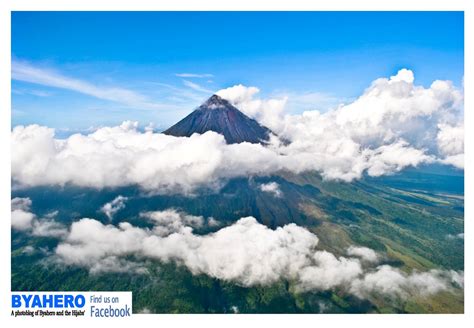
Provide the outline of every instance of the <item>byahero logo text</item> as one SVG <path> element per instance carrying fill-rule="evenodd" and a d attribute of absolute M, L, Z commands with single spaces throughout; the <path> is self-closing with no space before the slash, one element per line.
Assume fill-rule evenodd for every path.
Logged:
<path fill-rule="evenodd" d="M 102 292 L 98 293 L 92 292 L 72 292 L 68 293 L 58 292 L 33 292 L 23 293 L 13 292 L 11 295 L 11 316 L 18 317 L 68 317 L 121 318 L 130 317 L 132 312 L 132 297 L 131 292 Z"/>

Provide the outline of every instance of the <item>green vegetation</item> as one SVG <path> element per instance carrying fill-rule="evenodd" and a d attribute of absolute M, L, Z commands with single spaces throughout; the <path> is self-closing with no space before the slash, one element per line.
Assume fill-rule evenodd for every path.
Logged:
<path fill-rule="evenodd" d="M 52 211 L 59 210 L 58 219 L 67 225 L 81 217 L 94 217 L 105 223 L 109 221 L 98 209 L 119 194 L 130 197 L 126 207 L 116 215 L 113 223 L 128 221 L 135 225 L 144 226 L 149 224 L 138 216 L 140 211 L 159 210 L 175 207 L 194 215 L 211 216 L 227 225 L 244 216 L 254 216 L 261 222 L 272 228 L 293 222 L 306 227 L 318 235 L 320 241 L 318 247 L 343 256 L 348 246 L 357 245 L 369 247 L 384 255 L 386 263 L 408 272 L 414 270 L 422 271 L 434 268 L 464 270 L 464 240 L 455 236 L 464 232 L 464 205 L 462 180 L 458 177 L 408 172 L 395 176 L 377 179 L 369 178 L 350 183 L 324 181 L 316 174 L 294 174 L 283 173 L 272 177 L 232 180 L 218 193 L 204 190 L 194 197 L 157 195 L 145 195 L 135 188 L 123 188 L 119 190 L 96 190 L 72 187 L 58 188 L 36 188 L 14 191 L 12 197 L 30 197 L 33 202 L 32 211 L 40 216 Z M 409 299 L 405 301 L 389 299 L 375 295 L 370 300 L 360 300 L 341 291 L 299 293 L 291 281 L 282 281 L 270 286 L 247 288 L 201 275 L 194 276 L 185 268 L 171 263 L 147 262 L 148 274 L 117 273 L 91 274 L 86 269 L 60 266 L 49 257 L 58 241 L 51 238 L 33 237 L 23 233 L 12 232 L 12 290 L 132 290 L 134 311 L 149 311 L 155 313 L 230 313 L 236 311 L 244 313 L 458 313 L 464 310 L 463 292 L 445 292 L 426 298 Z M 283 196 L 276 201 L 273 195 L 259 190 L 258 185 L 272 181 L 278 182 Z M 203 228 L 196 233 L 206 233 L 219 228 Z M 34 252 L 26 252 L 26 246 L 34 247 Z"/>

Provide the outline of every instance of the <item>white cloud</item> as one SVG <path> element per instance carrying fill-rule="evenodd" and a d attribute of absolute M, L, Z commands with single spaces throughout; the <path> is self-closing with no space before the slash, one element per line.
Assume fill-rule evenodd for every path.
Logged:
<path fill-rule="evenodd" d="M 357 296 L 362 298 L 367 297 L 372 293 L 378 293 L 405 298 L 416 295 L 425 296 L 433 294 L 450 289 L 452 278 L 452 272 L 448 272 L 439 270 L 431 270 L 427 272 L 414 272 L 408 275 L 395 268 L 386 265 L 378 267 L 376 271 L 368 273 L 361 278 L 354 280 L 351 287 L 351 291 Z"/>
<path fill-rule="evenodd" d="M 440 164 L 441 163 L 448 165 L 451 165 L 455 167 L 460 169 L 464 169 L 464 154 L 456 154 L 458 155 L 453 155 L 445 157 L 445 158 L 440 160 Z"/>
<path fill-rule="evenodd" d="M 34 247 L 29 245 L 23 248 L 22 253 L 29 255 L 33 254 L 36 251 Z"/>
<path fill-rule="evenodd" d="M 16 197 L 11 200 L 11 225 L 13 229 L 23 231 L 31 230 L 33 221 L 37 217 L 32 213 L 30 212 L 30 208 L 32 204 L 31 200 L 28 198 L 22 198 Z"/>
<path fill-rule="evenodd" d="M 32 222 L 32 235 L 36 236 L 47 237 L 52 237 L 59 238 L 65 236 L 67 232 L 66 227 L 62 224 L 55 221 L 51 219 L 45 219 L 37 219 Z"/>
<path fill-rule="evenodd" d="M 72 184 L 99 188 L 135 185 L 160 193 L 192 193 L 199 187 L 219 188 L 226 179 L 252 175 L 269 175 L 285 169 L 294 173 L 317 171 L 326 179 L 349 181 L 360 178 L 365 173 L 375 176 L 397 172 L 406 167 L 437 161 L 462 167 L 463 163 L 463 135 L 460 123 L 463 97 L 461 92 L 445 81 L 434 81 L 430 88 L 413 85 L 410 73 L 403 71 L 389 79 L 378 79 L 355 101 L 328 112 L 309 111 L 299 115 L 282 115 L 285 99 L 267 100 L 253 99 L 258 89 L 239 85 L 219 92 L 219 94 L 242 106 L 243 111 L 267 124 L 275 132 L 290 143 L 282 143 L 274 136 L 268 146 L 246 143 L 227 145 L 222 136 L 213 132 L 181 138 L 154 133 L 150 130 L 139 132 L 137 123 L 126 122 L 116 127 L 103 127 L 88 135 L 75 134 L 64 140 L 54 138 L 54 130 L 36 125 L 14 127 L 12 134 L 12 178 L 19 184 L 28 186 Z"/>
<path fill-rule="evenodd" d="M 271 193 L 276 197 L 282 197 L 283 193 L 281 191 L 279 187 L 279 184 L 275 182 L 268 182 L 270 183 L 262 184 L 259 187 L 261 191 Z"/>
<path fill-rule="evenodd" d="M 439 130 L 437 136 L 437 142 L 438 148 L 441 154 L 445 156 L 442 162 L 449 164 L 462 169 L 464 168 L 464 122 L 460 122 L 456 125 L 442 124 L 438 124 Z"/>
<path fill-rule="evenodd" d="M 448 81 L 434 81 L 429 89 L 415 85 L 410 75 L 402 70 L 397 75 L 387 79 L 376 79 L 363 95 L 350 104 L 341 107 L 327 114 L 335 123 L 337 127 L 346 129 L 347 134 L 354 140 L 363 144 L 380 145 L 401 137 L 417 147 L 427 146 L 436 139 L 437 125 L 441 122 L 456 120 L 455 116 L 462 112 L 463 94 Z"/>
<path fill-rule="evenodd" d="M 252 100 L 253 96 L 260 92 L 259 88 L 253 87 L 247 87 L 241 84 L 225 89 L 219 90 L 216 94 L 234 104 L 241 104 Z M 245 110 L 243 107 L 241 110 Z M 247 106 L 242 106 L 245 107 Z"/>
<path fill-rule="evenodd" d="M 149 131 L 142 133 L 136 129 L 137 125 L 127 122 L 118 127 L 100 129 L 88 135 L 75 134 L 64 140 L 54 139 L 54 130 L 36 125 L 25 127 L 17 126 L 12 133 L 12 145 L 15 150 L 12 157 L 12 177 L 18 182 L 25 185 L 60 184 L 72 183 L 80 186 L 103 187 L 113 187 L 136 184 L 146 189 L 165 192 L 174 191 L 188 192 L 197 186 L 212 183 L 216 184 L 218 179 L 225 176 L 227 172 L 220 172 L 226 146 L 223 137 L 215 133 L 208 133 L 187 138 L 177 138 Z"/>
<path fill-rule="evenodd" d="M 326 251 L 316 251 L 311 257 L 311 264 L 302 267 L 299 276 L 300 283 L 299 286 L 302 290 L 331 290 L 338 287 L 341 288 L 346 288 L 354 279 L 363 274 L 363 269 L 359 260 L 354 258 L 337 257 L 333 254 Z"/>
<path fill-rule="evenodd" d="M 373 250 L 369 248 L 365 247 L 351 246 L 347 249 L 347 255 L 352 256 L 358 257 L 366 261 L 375 263 L 379 261 L 379 257 L 377 253 Z"/>
<path fill-rule="evenodd" d="M 288 98 L 284 96 L 278 99 L 260 99 L 253 97 L 261 91 L 255 87 L 247 87 L 240 84 L 216 92 L 216 94 L 225 99 L 226 99 L 248 116 L 257 120 L 266 126 L 271 127 L 276 125 L 281 119 L 280 117 L 284 111 Z"/>
<path fill-rule="evenodd" d="M 30 208 L 32 204 L 32 202 L 30 198 L 26 198 L 16 197 L 12 199 L 11 200 L 11 210 L 19 210 L 28 211 Z"/>
<path fill-rule="evenodd" d="M 114 102 L 141 109 L 159 109 L 164 108 L 164 105 L 152 102 L 148 97 L 135 91 L 120 87 L 108 86 L 101 86 L 79 79 L 66 76 L 56 71 L 50 69 L 40 68 L 24 61 L 12 60 L 12 79 L 20 81 L 32 83 L 45 86 L 65 89 L 77 92 L 97 98 Z"/>
<path fill-rule="evenodd" d="M 13 210 L 11 213 L 11 224 L 13 229 L 20 230 L 27 230 L 31 229 L 33 219 L 35 219 L 35 217 L 33 213 L 27 212 L 23 210 Z"/>
<path fill-rule="evenodd" d="M 461 288 L 464 288 L 464 271 L 459 271 L 450 270 L 449 273 L 448 273 L 452 283 L 457 286 Z"/>
<path fill-rule="evenodd" d="M 52 219 L 56 217 L 59 213 L 59 211 L 57 210 L 50 212 L 46 214 L 45 213 L 45 218 Z"/>
<path fill-rule="evenodd" d="M 215 76 L 212 74 L 205 74 L 187 73 L 176 73 L 175 76 L 183 78 L 211 78 Z"/>
<path fill-rule="evenodd" d="M 415 85 L 413 71 L 403 69 L 388 79 L 384 78 L 376 79 L 366 91 L 356 100 L 324 113 L 315 110 L 307 111 L 300 115 L 285 115 L 282 109 L 283 99 L 257 99 L 258 88 L 239 85 L 219 91 L 218 94 L 229 100 L 248 115 L 255 118 L 281 136 L 295 142 L 319 144 L 322 150 L 330 150 L 344 144 L 348 147 L 353 143 L 363 149 L 368 148 L 372 149 L 401 141 L 407 142 L 410 147 L 423 151 L 430 151 L 435 155 L 444 154 L 448 147 L 455 147 L 457 154 L 463 153 L 463 135 L 461 127 L 463 116 L 463 92 L 454 87 L 450 81 L 434 81 L 429 88 Z M 280 105 L 271 106 L 271 101 Z M 447 130 L 449 126 L 457 128 Z M 436 141 L 438 137 L 439 148 Z"/>
<path fill-rule="evenodd" d="M 199 228 L 203 227 L 204 223 L 204 218 L 201 216 L 195 216 L 184 213 L 175 209 L 167 209 L 169 210 L 159 211 L 144 212 L 140 213 L 140 216 L 146 218 L 151 221 L 155 224 L 154 233 L 160 236 L 166 236 L 172 233 L 176 233 L 183 232 L 187 230 L 192 230 L 192 228 Z"/>
<path fill-rule="evenodd" d="M 58 246 L 55 252 L 58 259 L 63 263 L 86 267 L 93 273 L 107 271 L 122 270 L 121 265 L 145 273 L 142 261 L 152 259 L 168 262 L 172 261 L 185 266 L 194 274 L 205 274 L 218 279 L 235 282 L 244 286 L 267 285 L 283 279 L 295 282 L 298 290 L 327 290 L 340 289 L 365 299 L 373 293 L 380 293 L 398 297 L 406 297 L 412 295 L 428 295 L 463 284 L 463 273 L 432 270 L 428 272 L 416 272 L 408 274 L 388 266 L 370 267 L 370 261 L 361 262 L 358 257 L 365 256 L 369 253 L 368 249 L 356 251 L 356 257 L 338 257 L 326 251 L 317 250 L 318 237 L 305 229 L 294 224 L 286 225 L 273 230 L 259 223 L 252 217 L 243 218 L 231 225 L 206 235 L 194 234 L 191 226 L 202 219 L 186 220 L 187 214 L 171 210 L 143 214 L 155 223 L 152 229 L 134 227 L 125 221 L 116 226 L 103 224 L 98 221 L 86 218 L 73 223 L 67 236 Z M 138 260 L 124 260 L 134 257 Z"/>
<path fill-rule="evenodd" d="M 423 153 L 400 143 L 375 149 L 362 149 L 357 144 L 335 139 L 331 144 L 315 144 L 308 141 L 294 142 L 287 146 L 271 147 L 246 143 L 227 145 L 221 135 L 211 132 L 186 138 L 179 138 L 149 131 L 139 132 L 135 124 L 125 123 L 118 127 L 105 127 L 87 135 L 76 134 L 64 139 L 54 139 L 54 130 L 36 125 L 14 127 L 12 134 L 12 177 L 15 182 L 25 186 L 46 185 L 64 185 L 68 183 L 96 188 L 138 185 L 145 189 L 161 193 L 174 192 L 191 193 L 198 187 L 218 188 L 225 179 L 242 176 L 255 175 L 268 175 L 284 169 L 297 173 L 305 171 L 319 171 L 325 178 L 349 181 L 360 177 L 365 170 L 374 175 L 378 175 L 402 169 L 405 165 L 415 165 L 428 159 Z M 408 155 L 399 157 L 389 156 L 389 151 Z"/>
<path fill-rule="evenodd" d="M 410 84 L 414 82 L 414 75 L 412 71 L 404 68 L 400 70 L 399 70 L 396 75 L 390 77 L 390 80 L 396 82 L 403 82 L 410 83 Z"/>
<path fill-rule="evenodd" d="M 112 201 L 105 204 L 101 207 L 101 211 L 110 219 L 108 220 L 112 220 L 113 216 L 119 211 L 125 208 L 125 203 L 128 199 L 129 198 L 120 195 L 113 199 Z"/>
<path fill-rule="evenodd" d="M 403 140 L 401 140 L 391 144 L 380 146 L 371 157 L 369 160 L 368 174 L 372 176 L 378 176 L 386 174 L 388 172 L 397 172 L 408 166 L 416 166 L 420 163 L 429 163 L 433 161 L 432 157 L 425 154 L 424 151 L 410 147 L 408 143 Z"/>
<path fill-rule="evenodd" d="M 460 124 L 455 126 L 444 124 L 438 125 L 439 131 L 437 136 L 437 140 L 439 148 L 442 154 L 449 155 L 455 155 L 464 152 L 464 125 L 462 121 Z"/>
<path fill-rule="evenodd" d="M 101 261 L 94 263 L 89 269 L 90 274 L 100 274 L 106 272 L 126 273 L 128 274 L 132 273 L 139 274 L 144 274 L 148 273 L 146 266 L 146 262 L 141 263 L 137 262 L 133 262 L 123 258 L 112 256 L 103 258 Z"/>
<path fill-rule="evenodd" d="M 35 214 L 31 212 L 30 208 L 32 204 L 31 199 L 27 198 L 17 198 L 19 197 L 11 199 L 11 223 L 12 229 L 30 233 L 35 236 L 50 237 L 55 237 L 57 238 L 65 236 L 67 232 L 65 226 L 53 220 L 50 215 L 39 219 Z"/>
<path fill-rule="evenodd" d="M 221 225 L 222 223 L 214 218 L 213 217 L 209 217 L 207 220 L 207 225 L 210 227 L 217 227 Z"/>
<path fill-rule="evenodd" d="M 282 120 L 282 114 L 290 112 L 299 113 L 310 110 L 327 110 L 340 104 L 342 100 L 334 96 L 319 92 L 300 92 L 282 91 L 270 98 L 264 99 L 258 97 L 260 89 L 252 86 L 248 87 L 241 84 L 219 90 L 216 94 L 229 101 L 248 116 L 258 120 L 264 125 L 273 126 Z"/>
<path fill-rule="evenodd" d="M 183 84 L 188 87 L 196 91 L 207 93 L 213 94 L 213 91 L 205 88 L 196 83 L 192 82 L 188 80 L 183 80 Z"/>

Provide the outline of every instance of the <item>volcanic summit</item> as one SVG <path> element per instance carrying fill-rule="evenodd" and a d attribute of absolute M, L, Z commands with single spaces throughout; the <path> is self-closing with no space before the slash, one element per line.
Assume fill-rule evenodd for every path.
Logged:
<path fill-rule="evenodd" d="M 203 134 L 208 131 L 213 131 L 223 135 L 227 143 L 230 144 L 245 142 L 256 143 L 266 143 L 269 139 L 271 131 L 246 115 L 240 111 L 229 102 L 217 95 L 213 95 L 195 110 L 187 116 L 177 123 L 163 132 L 164 134 L 176 136 L 190 136 L 195 133 Z"/>

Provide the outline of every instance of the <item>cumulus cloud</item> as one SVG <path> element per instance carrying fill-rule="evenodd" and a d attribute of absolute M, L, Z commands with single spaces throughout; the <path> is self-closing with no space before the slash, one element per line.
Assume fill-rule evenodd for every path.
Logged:
<path fill-rule="evenodd" d="M 354 257 L 337 257 L 331 253 L 317 249 L 318 237 L 301 226 L 290 224 L 273 230 L 259 223 L 252 217 L 242 218 L 233 224 L 206 235 L 195 234 L 191 225 L 201 225 L 203 220 L 173 210 L 168 211 L 150 212 L 143 214 L 154 223 L 154 228 L 140 228 L 123 221 L 116 226 L 103 224 L 97 220 L 85 218 L 73 223 L 67 236 L 58 246 L 55 252 L 59 260 L 66 264 L 87 267 L 92 273 L 121 270 L 120 264 L 144 271 L 139 262 L 149 259 L 175 263 L 186 266 L 193 274 L 205 274 L 218 279 L 235 282 L 243 286 L 267 285 L 283 279 L 295 282 L 298 290 L 327 290 L 340 289 L 365 299 L 372 293 L 388 294 L 398 297 L 406 297 L 410 295 L 427 295 L 458 286 L 463 279 L 462 273 L 437 270 L 407 274 L 388 266 L 372 267 L 370 261 L 361 262 L 360 257 L 367 257 L 371 259 L 376 256 L 364 248 L 353 248 Z M 135 261 L 120 262 L 135 256 Z"/>
<path fill-rule="evenodd" d="M 11 223 L 12 229 L 30 233 L 35 236 L 48 237 L 62 237 L 66 235 L 67 231 L 65 226 L 57 222 L 52 219 L 51 213 L 44 218 L 39 219 L 35 214 L 31 212 L 30 208 L 32 204 L 31 199 L 27 198 L 17 198 L 19 197 L 11 199 Z"/>
<path fill-rule="evenodd" d="M 261 191 L 271 193 L 276 197 L 282 197 L 283 194 L 279 187 L 279 184 L 275 182 L 269 182 L 271 183 L 261 184 L 259 187 Z"/>
<path fill-rule="evenodd" d="M 21 210 L 16 210 L 11 212 L 11 220 L 12 228 L 13 228 L 17 230 L 27 230 L 31 229 L 33 219 L 35 218 L 34 214 L 32 213 Z"/>
<path fill-rule="evenodd" d="M 403 141 L 420 151 L 430 151 L 436 156 L 449 154 L 453 156 L 463 153 L 463 93 L 449 81 L 434 81 L 429 88 L 416 85 L 413 72 L 403 68 L 394 77 L 376 79 L 367 90 L 356 100 L 323 113 L 315 110 L 305 112 L 300 115 L 285 115 L 280 106 L 271 106 L 270 101 L 282 103 L 282 99 L 257 99 L 258 88 L 239 85 L 219 91 L 218 94 L 230 101 L 249 115 L 269 127 L 280 136 L 292 141 L 314 143 L 327 154 L 331 149 L 331 144 L 335 142 L 334 148 L 344 145 L 348 148 L 354 143 L 362 149 L 368 148 L 373 149 L 381 146 Z M 256 106 L 265 102 L 265 106 Z"/>
<path fill-rule="evenodd" d="M 26 198 L 16 197 L 12 199 L 11 200 L 11 209 L 12 211 L 16 210 L 20 210 L 27 211 L 29 210 L 32 204 L 32 202 L 30 198 Z"/>
<path fill-rule="evenodd" d="M 350 246 L 347 250 L 347 255 L 352 256 L 358 257 L 366 261 L 375 263 L 379 261 L 379 257 L 377 253 L 373 250 L 369 248 L 365 247 Z"/>
<path fill-rule="evenodd" d="M 444 155 L 442 162 L 449 164 L 462 169 L 464 168 L 464 122 L 460 122 L 456 125 L 440 124 L 438 126 L 439 131 L 437 135 L 437 140 L 438 148 L 441 154 Z"/>
<path fill-rule="evenodd" d="M 284 96 L 280 98 L 270 99 L 262 99 L 254 97 L 261 91 L 255 87 L 247 87 L 240 84 L 226 89 L 219 90 L 216 94 L 227 100 L 248 116 L 258 120 L 264 125 L 269 127 L 277 125 L 280 120 L 280 116 L 283 112 L 288 99 L 288 97 Z"/>
<path fill-rule="evenodd" d="M 19 230 L 23 230 L 23 231 L 31 229 L 33 220 L 35 219 L 35 215 L 29 211 L 31 204 L 31 200 L 28 198 L 13 198 L 11 201 L 11 224 L 13 229 Z"/>
<path fill-rule="evenodd" d="M 119 211 L 125 208 L 125 203 L 128 199 L 129 198 L 120 195 L 113 199 L 112 201 L 105 204 L 101 207 L 101 211 L 110 219 L 108 220 L 112 220 L 113 216 Z"/>
<path fill-rule="evenodd" d="M 300 279 L 299 287 L 303 290 L 331 290 L 337 287 L 342 288 L 346 288 L 354 279 L 363 274 L 363 269 L 359 260 L 354 258 L 337 257 L 333 254 L 326 251 L 317 251 L 310 255 L 311 260 L 310 265 L 306 265 L 302 267 L 298 278 Z"/>
<path fill-rule="evenodd" d="M 305 171 L 318 171 L 326 178 L 348 181 L 361 177 L 366 169 L 370 175 L 378 175 L 402 169 L 406 165 L 415 165 L 427 159 L 422 153 L 402 142 L 381 148 L 361 150 L 360 146 L 354 143 L 345 144 L 338 140 L 322 149 L 310 142 L 295 142 L 289 145 L 272 148 L 256 144 L 245 143 L 230 145 L 226 144 L 222 135 L 209 131 L 202 135 L 196 134 L 188 138 L 179 138 L 149 131 L 139 132 L 136 125 L 126 122 L 120 126 L 102 128 L 88 135 L 75 134 L 66 139 L 54 139 L 54 130 L 37 125 L 17 126 L 12 133 L 12 176 L 15 182 L 24 186 L 72 184 L 96 188 L 138 185 L 145 189 L 161 193 L 191 193 L 200 187 L 218 188 L 226 179 L 243 176 L 256 175 L 269 175 L 285 169 L 297 173 Z M 396 152 L 399 156 L 389 156 L 387 152 Z"/>
<path fill-rule="evenodd" d="M 397 172 L 408 166 L 416 166 L 420 163 L 429 163 L 433 161 L 432 157 L 425 154 L 423 150 L 416 149 L 412 147 L 405 141 L 402 140 L 388 145 L 380 146 L 369 159 L 370 164 L 368 170 L 368 174 L 372 176 L 380 176 L 385 174 L 388 172 Z"/>
<path fill-rule="evenodd" d="M 446 165 L 450 165 L 459 169 L 464 169 L 464 153 L 462 154 L 452 155 L 448 156 L 443 159 L 442 158 L 439 162 L 444 164 Z"/>
<path fill-rule="evenodd" d="M 444 124 L 438 124 L 439 130 L 437 137 L 438 146 L 442 154 L 447 155 L 454 155 L 459 154 L 464 152 L 464 125 L 462 121 L 460 124 L 455 126 Z"/>
<path fill-rule="evenodd" d="M 217 92 L 222 96 L 232 101 L 243 111 L 268 126 L 286 142 L 273 137 L 269 145 L 243 143 L 227 145 L 223 137 L 211 131 L 189 137 L 176 137 L 155 133 L 151 129 L 140 133 L 137 123 L 128 121 L 117 127 L 103 127 L 89 134 L 75 134 L 66 139 L 55 138 L 53 129 L 36 125 L 14 127 L 12 134 L 12 177 L 16 183 L 27 186 L 72 184 L 97 188 L 135 185 L 159 193 L 181 193 L 190 194 L 200 187 L 219 188 L 227 178 L 256 175 L 264 176 L 287 170 L 296 174 L 307 171 L 317 171 L 326 179 L 349 181 L 360 178 L 365 174 L 376 176 L 397 172 L 406 167 L 438 161 L 462 168 L 464 163 L 462 114 L 463 94 L 448 81 L 436 81 L 428 88 L 415 85 L 412 72 L 403 69 L 395 77 L 378 79 L 355 101 L 324 113 L 317 111 L 308 111 L 298 115 L 283 114 L 285 99 L 255 99 L 259 89 L 240 85 Z"/>
<path fill-rule="evenodd" d="M 142 133 L 137 130 L 137 124 L 125 121 L 120 127 L 102 128 L 89 135 L 76 134 L 64 140 L 54 139 L 54 130 L 36 125 L 16 127 L 12 134 L 12 144 L 15 148 L 12 160 L 12 178 L 21 184 L 29 186 L 38 185 L 62 185 L 70 183 L 82 186 L 99 187 L 114 187 L 128 185 L 140 185 L 145 189 L 161 191 L 188 192 L 200 185 L 215 184 L 230 171 L 224 168 L 223 158 L 230 157 L 224 154 L 228 149 L 222 136 L 212 132 L 187 138 L 177 138 L 149 131 Z"/>
<path fill-rule="evenodd" d="M 351 290 L 357 297 L 364 298 L 373 293 L 377 293 L 406 298 L 415 295 L 425 296 L 434 294 L 443 291 L 449 290 L 453 277 L 453 271 L 431 270 L 427 272 L 414 272 L 408 275 L 395 268 L 386 265 L 378 267 L 376 271 L 368 273 L 362 277 L 352 281 Z M 454 277 L 457 278 L 458 273 L 454 273 Z"/>
<path fill-rule="evenodd" d="M 166 236 L 172 233 L 183 232 L 183 231 L 192 230 L 192 228 L 200 228 L 204 226 L 204 218 L 201 216 L 195 216 L 179 211 L 175 209 L 168 209 L 163 211 L 154 211 L 144 212 L 140 213 L 140 216 L 149 220 L 153 222 L 155 225 L 153 232 L 161 236 Z M 214 223 L 212 220 L 212 224 Z"/>
<path fill-rule="evenodd" d="M 414 81 L 414 75 L 412 71 L 405 68 L 402 68 L 404 69 L 399 70 L 397 74 L 393 76 L 390 77 L 390 80 L 396 82 L 400 82 L 413 83 Z"/>
<path fill-rule="evenodd" d="M 54 237 L 58 238 L 63 237 L 66 233 L 66 227 L 62 224 L 53 220 L 49 219 L 40 219 L 33 221 L 32 230 L 31 234 L 35 236 L 46 237 Z"/>

